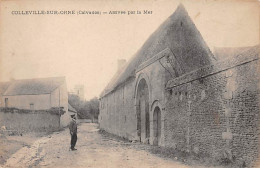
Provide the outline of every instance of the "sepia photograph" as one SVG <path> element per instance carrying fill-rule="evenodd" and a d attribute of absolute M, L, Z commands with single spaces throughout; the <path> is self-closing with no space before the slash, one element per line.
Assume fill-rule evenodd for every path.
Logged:
<path fill-rule="evenodd" d="M 0 168 L 260 168 L 260 85 L 259 42 L 260 0 L 254 0 L 44 0 L 0 0 Z"/>

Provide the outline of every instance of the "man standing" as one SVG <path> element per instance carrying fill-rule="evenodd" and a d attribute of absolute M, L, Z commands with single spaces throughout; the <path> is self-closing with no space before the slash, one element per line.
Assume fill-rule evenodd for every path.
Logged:
<path fill-rule="evenodd" d="M 77 150 L 75 147 L 77 140 L 77 128 L 76 117 L 75 115 L 71 115 L 72 121 L 70 123 L 69 128 L 71 136 L 71 146 L 70 148 L 72 151 Z"/>

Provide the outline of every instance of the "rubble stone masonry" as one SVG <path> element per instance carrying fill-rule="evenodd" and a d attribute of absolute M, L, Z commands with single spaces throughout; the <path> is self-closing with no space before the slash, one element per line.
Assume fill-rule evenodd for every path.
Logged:
<path fill-rule="evenodd" d="M 258 55 L 249 55 L 245 56 L 239 56 L 236 58 L 225 60 L 213 65 L 207 66 L 188 74 L 170 81 L 167 83 L 168 92 L 167 97 L 165 120 L 165 146 L 194 153 L 199 155 L 212 157 L 217 160 L 226 158 L 233 162 L 244 163 L 248 166 L 252 165 L 254 161 L 258 158 L 259 148 L 259 79 L 258 65 L 259 67 Z"/>

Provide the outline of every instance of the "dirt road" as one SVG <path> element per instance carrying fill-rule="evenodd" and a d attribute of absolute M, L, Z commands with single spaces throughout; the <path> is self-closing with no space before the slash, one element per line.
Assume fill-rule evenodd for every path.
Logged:
<path fill-rule="evenodd" d="M 20 149 L 24 147 L 30 147 L 34 142 L 35 141 L 41 137 L 45 136 L 44 135 L 44 133 L 30 134 L 22 135 L 14 135 L 10 136 L 7 134 L 3 134 L 3 132 L 0 132 L 0 168 L 6 161 L 6 160 Z"/>
<path fill-rule="evenodd" d="M 77 168 L 80 167 L 93 167 L 97 168 L 116 167 L 188 167 L 176 161 L 162 158 L 150 153 L 144 149 L 139 149 L 135 147 L 142 144 L 123 141 L 100 134 L 96 124 L 83 123 L 79 126 L 78 133 L 77 151 L 69 151 L 70 137 L 68 129 L 63 131 L 54 133 L 49 136 L 43 137 L 34 142 L 32 146 L 28 147 L 24 147 L 11 156 L 7 161 L 3 167 L 73 167 Z"/>

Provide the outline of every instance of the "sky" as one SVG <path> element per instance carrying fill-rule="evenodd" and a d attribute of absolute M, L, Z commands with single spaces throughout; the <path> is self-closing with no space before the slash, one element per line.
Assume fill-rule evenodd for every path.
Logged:
<path fill-rule="evenodd" d="M 176 9 L 179 4 L 182 3 L 211 50 L 213 51 L 215 47 L 227 47 L 250 46 L 259 44 L 259 6 L 258 1 L 234 0 L 199 0 L 195 1 L 181 0 L 144 0 L 140 1 L 134 0 L 126 0 L 122 1 L 118 0 L 90 0 L 86 1 L 80 0 L 71 0 L 21 1 L 10 0 L 6 1 L 0 1 L 0 81 L 7 81 L 11 79 L 22 79 L 65 76 L 69 92 L 76 84 L 83 84 L 85 87 L 85 96 L 86 100 L 99 96 L 103 89 L 109 82 L 117 70 L 117 59 L 124 59 L 128 60 L 135 54 L 145 41 Z M 118 11 L 135 11 L 139 10 L 143 13 L 144 10 L 152 11 L 152 14 L 129 14 L 73 15 L 13 15 L 12 11 L 33 11 L 35 10 L 43 10 L 48 11 L 52 10 L 61 11 L 81 11 L 96 10 L 101 12 Z"/>

